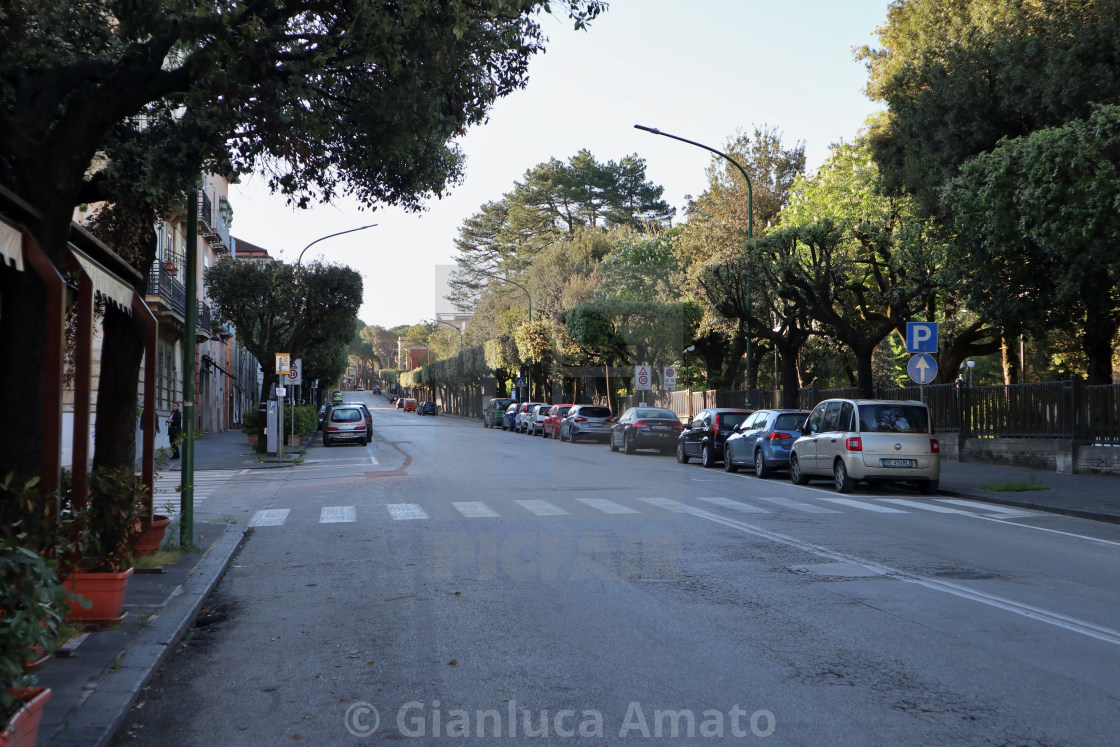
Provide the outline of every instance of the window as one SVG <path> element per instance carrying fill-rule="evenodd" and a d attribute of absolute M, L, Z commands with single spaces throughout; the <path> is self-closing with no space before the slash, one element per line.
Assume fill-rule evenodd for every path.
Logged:
<path fill-rule="evenodd" d="M 813 410 L 808 420 L 811 433 L 821 433 L 822 422 L 827 403 L 821 403 Z"/>
<path fill-rule="evenodd" d="M 929 433 L 928 411 L 924 407 L 916 405 L 888 404 L 875 404 L 860 406 L 860 422 L 861 430 L 865 432 L 920 433 Z"/>
<path fill-rule="evenodd" d="M 802 413 L 785 413 L 778 416 L 774 425 L 774 430 L 799 430 L 807 417 Z"/>
<path fill-rule="evenodd" d="M 835 432 L 838 428 L 841 407 L 842 403 L 838 401 L 828 403 L 821 423 L 821 432 Z"/>
<path fill-rule="evenodd" d="M 749 416 L 745 414 L 725 413 L 720 416 L 720 428 L 723 429 L 732 430 L 737 426 L 741 425 Z"/>

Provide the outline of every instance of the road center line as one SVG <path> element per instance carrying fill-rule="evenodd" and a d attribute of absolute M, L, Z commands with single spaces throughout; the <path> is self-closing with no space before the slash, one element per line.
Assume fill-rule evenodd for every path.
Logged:
<path fill-rule="evenodd" d="M 1115 645 L 1120 645 L 1120 631 L 1111 629 L 1071 617 L 975 590 L 956 584 L 913 574 L 895 568 L 829 549 L 740 521 L 720 516 L 698 508 L 686 506 L 685 512 L 744 532 L 748 534 L 802 550 L 834 561 L 853 563 L 880 574 L 993 607 Z"/>

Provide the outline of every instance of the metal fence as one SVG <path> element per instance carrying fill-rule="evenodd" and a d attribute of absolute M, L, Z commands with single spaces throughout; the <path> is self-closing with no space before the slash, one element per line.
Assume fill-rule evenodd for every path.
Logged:
<path fill-rule="evenodd" d="M 1089 386 L 1075 380 L 998 386 L 968 386 L 954 383 L 875 390 L 873 397 L 877 399 L 926 401 L 937 432 L 958 433 L 967 437 L 998 438 L 1063 438 L 1094 443 L 1120 445 L 1120 384 Z M 618 404 L 621 410 L 641 403 L 670 409 L 686 420 L 709 406 L 754 409 L 781 407 L 781 392 L 769 390 L 708 390 L 702 391 L 649 392 L 620 398 Z M 807 410 L 828 398 L 858 398 L 859 392 L 854 388 L 829 390 L 801 389 L 798 393 L 798 408 Z"/>

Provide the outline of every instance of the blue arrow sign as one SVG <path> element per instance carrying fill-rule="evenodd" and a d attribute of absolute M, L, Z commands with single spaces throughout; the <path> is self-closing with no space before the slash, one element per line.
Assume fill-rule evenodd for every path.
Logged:
<path fill-rule="evenodd" d="M 936 353 L 938 349 L 938 322 L 907 322 L 906 340 L 908 353 Z"/>
<path fill-rule="evenodd" d="M 930 383 L 936 377 L 938 370 L 937 361 L 927 354 L 921 353 L 913 356 L 908 363 L 907 369 L 908 373 L 912 380 L 922 385 Z"/>

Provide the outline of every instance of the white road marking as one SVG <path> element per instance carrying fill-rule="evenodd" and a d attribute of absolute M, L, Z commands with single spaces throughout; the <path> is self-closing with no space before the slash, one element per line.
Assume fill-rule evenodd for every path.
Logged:
<path fill-rule="evenodd" d="M 580 498 L 576 500 L 598 510 L 608 514 L 625 514 L 638 513 L 637 511 L 607 499 L 591 498 Z"/>
<path fill-rule="evenodd" d="M 816 506 L 795 501 L 787 498 L 754 496 L 752 500 L 760 500 L 786 508 L 807 513 L 817 513 L 821 514 L 830 513 L 841 513 L 840 511 Z"/>
<path fill-rule="evenodd" d="M 250 528 L 251 527 L 282 526 L 290 512 L 290 509 L 269 509 L 257 511 L 249 523 Z"/>
<path fill-rule="evenodd" d="M 969 511 L 941 506 L 936 504 L 904 499 L 894 498 L 883 498 L 878 500 L 921 510 L 938 513 L 955 514 L 976 517 L 975 513 Z"/>
<path fill-rule="evenodd" d="M 802 550 L 836 562 L 853 563 L 879 574 L 996 608 L 1115 645 L 1120 645 L 1120 631 L 1102 626 L 1062 614 L 971 589 L 962 585 L 909 573 L 892 567 L 829 549 L 782 534 L 692 507 L 686 507 L 686 513 L 742 531 L 748 534 Z"/>
<path fill-rule="evenodd" d="M 500 516 L 483 502 L 452 502 L 452 506 L 461 514 L 466 518 L 490 518 Z"/>
<path fill-rule="evenodd" d="M 569 512 L 545 500 L 515 500 L 514 502 L 536 515 L 541 516 L 568 515 Z"/>
<path fill-rule="evenodd" d="M 356 521 L 356 506 L 341 506 L 339 507 L 323 507 L 321 511 L 320 519 L 319 523 L 323 524 L 330 523 L 347 523 Z"/>
<path fill-rule="evenodd" d="M 421 520 L 430 518 L 424 510 L 419 504 L 387 504 L 386 507 L 390 514 L 393 520 Z"/>
<path fill-rule="evenodd" d="M 637 499 L 644 502 L 673 512 L 682 513 L 684 508 L 684 504 L 678 501 L 659 497 L 640 497 Z"/>
<path fill-rule="evenodd" d="M 944 499 L 935 499 L 940 502 L 963 506 L 981 511 L 990 514 L 1002 514 L 1022 516 L 1036 515 L 1036 512 L 1026 510 L 1018 508 L 961 499 L 955 499 L 948 498 Z"/>
<path fill-rule="evenodd" d="M 834 503 L 844 505 L 863 510 L 881 513 L 906 513 L 908 512 L 896 509 L 856 500 L 843 498 L 831 497 L 822 497 L 818 499 Z"/>
<path fill-rule="evenodd" d="M 718 496 L 700 497 L 697 499 L 719 506 L 732 509 L 746 513 L 770 513 L 769 510 L 757 507 L 730 499 Z"/>

